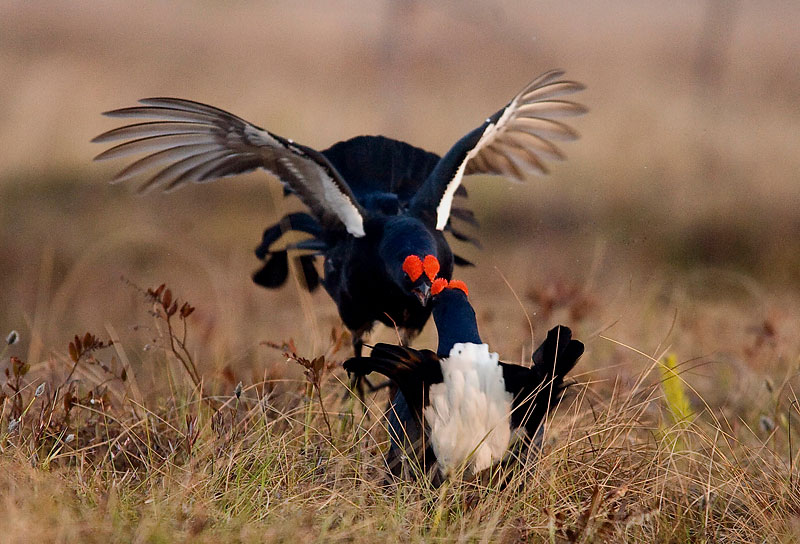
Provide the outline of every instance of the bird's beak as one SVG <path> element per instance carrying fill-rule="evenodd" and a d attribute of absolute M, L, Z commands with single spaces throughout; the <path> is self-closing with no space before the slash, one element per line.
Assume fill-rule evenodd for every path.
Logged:
<path fill-rule="evenodd" d="M 414 294 L 418 299 L 420 303 L 423 307 L 427 306 L 430 299 L 430 285 L 423 281 L 420 285 L 412 290 Z"/>

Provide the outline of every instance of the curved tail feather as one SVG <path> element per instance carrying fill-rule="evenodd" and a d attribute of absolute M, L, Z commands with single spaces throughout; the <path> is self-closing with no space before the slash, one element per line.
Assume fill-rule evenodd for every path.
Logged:
<path fill-rule="evenodd" d="M 572 331 L 567 327 L 559 325 L 549 331 L 545 340 L 532 355 L 533 366 L 529 368 L 502 363 L 504 378 L 507 387 L 514 395 L 512 419 L 512 426 L 516 428 L 524 426 L 529 437 L 533 438 L 548 412 L 557 405 L 568 385 L 564 383 L 565 376 L 570 372 L 584 352 L 584 345 L 579 341 L 572 339 Z"/>
<path fill-rule="evenodd" d="M 258 258 L 266 261 L 263 267 L 254 273 L 252 278 L 255 283 L 264 287 L 273 289 L 281 287 L 285 282 L 288 276 L 288 250 L 294 249 L 303 250 L 324 251 L 327 247 L 324 241 L 319 238 L 322 233 L 322 227 L 316 219 L 307 213 L 298 212 L 286 215 L 277 223 L 264 230 L 261 244 L 255 249 L 255 253 Z M 295 267 L 302 276 L 304 286 L 311 292 L 318 288 L 321 280 L 314 264 L 316 256 L 312 254 L 294 257 Z M 288 246 L 280 250 L 273 250 L 272 246 L 290 231 L 297 231 L 310 234 L 314 237 Z"/>

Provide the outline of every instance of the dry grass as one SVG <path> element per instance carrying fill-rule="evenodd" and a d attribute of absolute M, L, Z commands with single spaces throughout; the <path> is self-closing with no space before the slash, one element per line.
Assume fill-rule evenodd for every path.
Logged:
<path fill-rule="evenodd" d="M 3 404 L 0 437 L 4 510 L 0 527 L 11 543 L 27 541 L 34 536 L 45 541 L 214 541 L 231 538 L 243 541 L 360 540 L 378 538 L 416 542 L 435 540 L 592 542 L 597 541 L 787 541 L 792 538 L 797 508 L 795 431 L 800 415 L 793 387 L 799 349 L 777 329 L 797 327 L 797 322 L 765 323 L 762 330 L 752 331 L 728 353 L 735 363 L 713 357 L 680 361 L 670 379 L 679 379 L 692 406 L 673 406 L 662 393 L 658 360 L 666 348 L 658 346 L 652 356 L 624 344 L 610 331 L 587 336 L 589 351 L 577 370 L 577 383 L 552 418 L 541 457 L 505 476 L 509 484 L 452 481 L 437 490 L 423 483 L 383 484 L 382 455 L 387 439 L 378 414 L 385 399 L 372 400 L 373 417 L 364 420 L 342 396 L 346 380 L 338 363 L 348 352 L 346 335 L 336 328 L 327 341 L 314 380 L 318 392 L 280 352 L 308 351 L 305 341 L 265 346 L 273 375 L 242 385 L 228 368 L 219 380 L 201 381 L 196 388 L 187 359 L 198 320 L 163 290 L 136 293 L 144 314 L 150 313 L 152 342 L 143 358 L 151 377 L 168 385 L 169 394 L 144 389 L 125 352 L 143 347 L 116 339 L 110 346 L 90 337 L 77 338 L 47 362 L 27 370 L 16 360 L 4 391 L 12 392 Z M 736 367 L 739 373 L 763 358 L 787 374 L 784 381 L 765 384 L 753 376 L 739 376 L 748 399 L 711 404 L 698 393 L 721 382 L 720 367 Z M 703 325 L 695 323 L 692 332 L 676 321 L 674 334 L 691 346 Z M 573 301 L 553 310 L 576 313 L 583 304 Z"/>
<path fill-rule="evenodd" d="M 290 3 L 172 3 L 8 2 L 0 5 L 0 138 L 4 150 L 0 170 L 0 328 L 20 330 L 21 341 L 0 354 L 3 400 L 0 417 L 0 533 L 7 542 L 328 541 L 794 541 L 800 529 L 797 481 L 800 260 L 797 133 L 800 50 L 797 3 L 758 4 L 717 2 L 654 6 L 628 3 L 407 3 L 409 10 L 347 1 L 311 7 Z M 324 294 L 305 295 L 296 283 L 275 293 L 255 288 L 249 280 L 260 230 L 294 206 L 260 176 L 138 200 L 128 188 L 104 185 L 112 171 L 91 163 L 90 138 L 111 126 L 97 114 L 149 95 L 175 95 L 215 103 L 288 137 L 319 148 L 359 133 L 385 133 L 440 152 L 536 74 L 557 65 L 586 84 L 590 114 L 578 124 L 584 139 L 567 149 L 571 160 L 546 180 L 521 186 L 475 180 L 468 183 L 482 226 L 483 251 L 468 254 L 479 266 L 458 274 L 469 283 L 484 339 L 508 361 L 523 361 L 550 325 L 568 323 L 588 349 L 575 371 L 578 383 L 553 417 L 542 456 L 505 487 L 454 482 L 437 491 L 421 484 L 382 485 L 380 419 L 351 419 L 338 364 L 349 354 L 334 306 Z M 187 317 L 186 351 L 174 343 L 153 299 L 131 284 L 154 287 L 163 282 L 198 309 Z M 272 342 L 310 360 L 325 354 L 326 368 L 317 391 Z M 88 330 L 113 346 L 89 350 L 73 362 L 68 345 Z M 667 354 L 676 354 L 677 380 L 657 365 Z M 434 346 L 436 333 L 429 326 L 415 345 Z M 380 329 L 372 340 L 394 341 L 394 331 Z M 171 317 L 180 341 L 183 323 L 178 311 Z M 329 422 L 319 410 L 320 390 Z"/>

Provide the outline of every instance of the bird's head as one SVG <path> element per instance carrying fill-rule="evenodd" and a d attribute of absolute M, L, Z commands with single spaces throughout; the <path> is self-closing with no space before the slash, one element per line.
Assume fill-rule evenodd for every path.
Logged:
<path fill-rule="evenodd" d="M 465 282 L 461 280 L 448 280 L 440 277 L 435 279 L 432 283 L 431 291 L 431 295 L 439 299 L 438 295 L 442 294 L 447 289 L 456 289 L 462 292 L 463 296 L 468 296 L 469 292 Z"/>
<path fill-rule="evenodd" d="M 385 268 L 386 273 L 400 290 L 408 296 L 414 296 L 424 308 L 429 305 L 430 299 L 430 288 L 433 281 L 440 272 L 446 272 L 449 277 L 452 266 L 448 268 L 446 260 L 439 260 L 447 257 L 441 252 L 435 236 L 424 223 L 416 219 L 404 216 L 399 216 L 386 221 L 378 249 L 378 254 Z"/>
<path fill-rule="evenodd" d="M 422 306 L 427 306 L 432 293 L 431 288 L 436 277 L 440 270 L 440 264 L 436 256 L 429 254 L 422 257 L 418 255 L 412 254 L 405 257 L 401 269 L 403 274 L 401 286 L 406 291 L 416 296 Z"/>

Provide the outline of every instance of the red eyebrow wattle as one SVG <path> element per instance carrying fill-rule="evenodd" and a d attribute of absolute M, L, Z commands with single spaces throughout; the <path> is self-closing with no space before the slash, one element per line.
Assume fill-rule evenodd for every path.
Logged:
<path fill-rule="evenodd" d="M 461 280 L 453 280 L 449 282 L 449 287 L 455 289 L 459 289 L 463 291 L 468 297 L 469 294 L 468 289 L 465 283 Z"/>
<path fill-rule="evenodd" d="M 412 254 L 406 257 L 402 266 L 403 271 L 408 275 L 412 282 L 415 282 L 422 275 L 424 267 L 421 259 L 417 256 Z"/>
<path fill-rule="evenodd" d="M 444 278 L 436 278 L 432 283 L 430 292 L 433 296 L 437 295 L 443 291 L 448 285 L 448 280 Z"/>
<path fill-rule="evenodd" d="M 423 267 L 425 273 L 432 283 L 433 282 L 440 270 L 440 265 L 438 260 L 435 256 L 431 255 L 427 255 L 424 260 Z"/>

